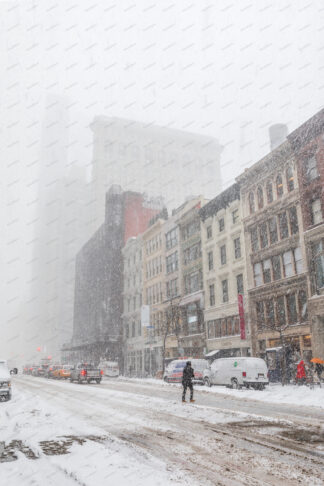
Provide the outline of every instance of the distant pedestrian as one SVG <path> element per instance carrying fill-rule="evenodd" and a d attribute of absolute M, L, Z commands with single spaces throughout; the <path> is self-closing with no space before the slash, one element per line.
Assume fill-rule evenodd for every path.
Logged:
<path fill-rule="evenodd" d="M 186 392 L 188 387 L 190 390 L 190 402 L 194 402 L 193 395 L 193 385 L 192 380 L 194 377 L 194 371 L 192 367 L 191 366 L 191 361 L 188 361 L 183 371 L 182 384 L 183 387 L 182 402 L 185 402 Z"/>
<path fill-rule="evenodd" d="M 297 365 L 297 369 L 296 380 L 297 384 L 304 384 L 306 380 L 306 376 L 305 365 L 303 360 L 301 360 Z"/>
<path fill-rule="evenodd" d="M 317 374 L 319 381 L 320 383 L 321 381 L 321 376 L 324 369 L 323 365 L 320 363 L 316 363 L 315 366 L 315 373 Z"/>

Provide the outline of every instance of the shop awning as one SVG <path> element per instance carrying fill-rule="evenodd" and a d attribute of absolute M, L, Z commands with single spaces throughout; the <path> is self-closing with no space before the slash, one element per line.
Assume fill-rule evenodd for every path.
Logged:
<path fill-rule="evenodd" d="M 200 301 L 202 301 L 203 297 L 203 293 L 202 291 L 198 291 L 198 292 L 193 293 L 185 296 L 181 299 L 178 305 L 181 306 L 185 306 L 192 303 Z"/>

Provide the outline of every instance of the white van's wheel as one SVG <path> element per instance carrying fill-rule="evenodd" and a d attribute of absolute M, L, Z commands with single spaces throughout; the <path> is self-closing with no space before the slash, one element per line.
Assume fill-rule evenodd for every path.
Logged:
<path fill-rule="evenodd" d="M 233 378 L 231 379 L 232 389 L 239 389 L 239 385 L 237 379 L 235 378 Z"/>
<path fill-rule="evenodd" d="M 209 387 L 211 387 L 211 383 L 209 379 L 210 378 L 205 378 L 204 380 L 204 384 Z"/>

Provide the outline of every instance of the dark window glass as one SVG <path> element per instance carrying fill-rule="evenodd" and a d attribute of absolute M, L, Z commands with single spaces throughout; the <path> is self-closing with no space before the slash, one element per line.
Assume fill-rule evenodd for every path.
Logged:
<path fill-rule="evenodd" d="M 257 228 L 253 228 L 251 231 L 251 243 L 252 251 L 257 251 L 259 250 L 259 246 L 258 233 Z"/>
<path fill-rule="evenodd" d="M 227 280 L 223 280 L 222 283 L 222 290 L 223 298 L 223 302 L 228 302 L 228 282 Z"/>
<path fill-rule="evenodd" d="M 239 218 L 239 213 L 238 209 L 237 209 L 233 211 L 232 214 L 232 219 L 234 225 L 238 220 Z"/>
<path fill-rule="evenodd" d="M 273 300 L 272 299 L 268 301 L 267 300 L 265 304 L 266 318 L 267 324 L 269 327 L 273 327 L 275 323 L 274 304 Z"/>
<path fill-rule="evenodd" d="M 294 180 L 293 171 L 291 167 L 289 167 L 286 172 L 287 183 L 287 187 L 289 192 L 293 190 L 294 188 Z"/>
<path fill-rule="evenodd" d="M 294 206 L 290 208 L 289 209 L 289 219 L 291 234 L 295 234 L 298 233 L 298 226 L 297 211 L 295 206 Z"/>
<path fill-rule="evenodd" d="M 225 318 L 221 320 L 221 333 L 222 337 L 226 336 L 227 332 L 226 324 L 226 320 Z"/>
<path fill-rule="evenodd" d="M 224 218 L 221 218 L 219 221 L 219 231 L 222 232 L 224 230 L 225 226 Z"/>
<path fill-rule="evenodd" d="M 241 257 L 241 249 L 240 238 L 236 238 L 235 240 L 234 238 L 234 247 L 235 255 L 235 259 L 237 259 Z"/>
<path fill-rule="evenodd" d="M 226 247 L 224 244 L 222 247 L 221 245 L 220 251 L 221 263 L 222 265 L 226 264 Z"/>
<path fill-rule="evenodd" d="M 209 288 L 210 302 L 210 306 L 214 306 L 215 304 L 215 293 L 214 284 L 210 285 Z"/>
<path fill-rule="evenodd" d="M 277 219 L 274 215 L 269 221 L 269 228 L 270 240 L 270 244 L 273 244 L 277 242 L 278 240 L 278 234 L 277 223 Z"/>
<path fill-rule="evenodd" d="M 281 266 L 280 257 L 278 254 L 277 256 L 273 256 L 272 258 L 273 276 L 274 280 L 278 280 L 282 278 L 281 275 Z"/>
<path fill-rule="evenodd" d="M 273 193 L 272 182 L 269 181 L 267 184 L 266 188 L 267 196 L 267 202 L 269 203 L 273 202 Z"/>
<path fill-rule="evenodd" d="M 256 303 L 257 322 L 257 327 L 260 331 L 264 326 L 265 324 L 264 311 L 264 306 L 262 301 Z"/>
<path fill-rule="evenodd" d="M 264 283 L 268 283 L 271 282 L 271 260 L 269 259 L 263 261 L 263 279 Z"/>
<path fill-rule="evenodd" d="M 215 321 L 213 320 L 208 322 L 208 338 L 210 339 L 215 337 Z"/>
<path fill-rule="evenodd" d="M 219 319 L 217 319 L 215 325 L 215 337 L 221 337 L 221 320 Z"/>
<path fill-rule="evenodd" d="M 251 214 L 255 212 L 255 207 L 254 194 L 252 191 L 249 195 L 249 204 L 250 212 Z"/>
<path fill-rule="evenodd" d="M 314 265 L 316 280 L 316 289 L 320 289 L 324 287 L 324 240 L 320 240 L 320 241 L 313 245 L 313 257 Z"/>
<path fill-rule="evenodd" d="M 240 274 L 236 276 L 237 286 L 237 293 L 239 294 L 243 294 L 244 292 L 243 280 L 243 276 L 244 275 Z"/>
<path fill-rule="evenodd" d="M 289 235 L 288 227 L 287 216 L 286 212 L 284 212 L 279 214 L 279 227 L 280 235 L 281 239 L 287 238 Z"/>
<path fill-rule="evenodd" d="M 268 245 L 268 241 L 267 226 L 266 221 L 259 226 L 260 236 L 261 248 L 266 248 Z"/>
<path fill-rule="evenodd" d="M 306 182 L 308 182 L 308 183 L 317 178 L 319 174 L 318 173 L 317 164 L 315 156 L 310 157 L 305 163 L 305 174 Z"/>
<path fill-rule="evenodd" d="M 282 196 L 283 194 L 283 187 L 282 176 L 279 174 L 276 179 L 276 184 L 277 196 L 278 198 Z"/>
<path fill-rule="evenodd" d="M 226 320 L 227 324 L 227 335 L 229 336 L 233 335 L 233 322 L 232 317 L 228 317 Z"/>
<path fill-rule="evenodd" d="M 238 317 L 235 317 L 234 320 L 234 334 L 236 335 L 240 334 L 240 321 Z"/>
<path fill-rule="evenodd" d="M 208 253 L 208 269 L 211 270 L 213 269 L 213 253 L 212 251 Z"/>
<path fill-rule="evenodd" d="M 298 294 L 298 302 L 300 319 L 302 322 L 306 320 L 307 320 L 308 315 L 307 302 L 307 295 L 305 290 L 300 290 Z"/>
<path fill-rule="evenodd" d="M 264 204 L 263 195 L 263 191 L 261 187 L 258 187 L 257 192 L 258 208 L 261 209 L 263 208 Z"/>
<path fill-rule="evenodd" d="M 280 296 L 277 300 L 277 317 L 278 325 L 281 327 L 285 325 L 286 323 L 286 317 L 285 304 L 285 300 L 284 296 Z"/>
<path fill-rule="evenodd" d="M 212 226 L 208 226 L 207 229 L 207 239 L 210 239 L 212 236 Z"/>
<path fill-rule="evenodd" d="M 297 322 L 298 318 L 297 313 L 296 302 L 296 298 L 295 294 L 289 294 L 286 296 L 287 300 L 288 318 L 288 323 L 290 324 L 294 324 Z"/>

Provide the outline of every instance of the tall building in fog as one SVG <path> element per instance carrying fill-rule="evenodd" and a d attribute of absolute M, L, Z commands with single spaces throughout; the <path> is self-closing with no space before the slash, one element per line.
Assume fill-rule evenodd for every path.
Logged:
<path fill-rule="evenodd" d="M 112 184 L 119 184 L 126 190 L 132 190 L 146 193 L 151 197 L 163 196 L 166 206 L 171 209 L 180 205 L 189 196 L 196 194 L 202 194 L 208 198 L 214 197 L 221 191 L 220 158 L 222 148 L 216 139 L 210 137 L 168 128 L 117 118 L 102 117 L 95 118 L 91 126 L 93 133 L 92 185 L 95 217 L 100 225 L 104 219 L 105 193 Z"/>

